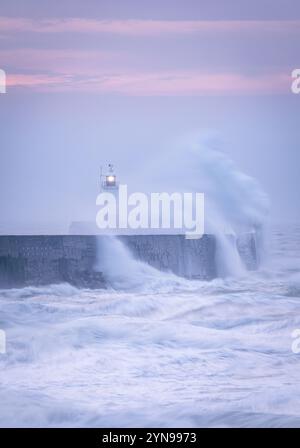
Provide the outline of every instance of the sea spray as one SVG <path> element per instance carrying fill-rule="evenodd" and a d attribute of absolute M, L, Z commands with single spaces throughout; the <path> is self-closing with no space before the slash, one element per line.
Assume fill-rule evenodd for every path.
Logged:
<path fill-rule="evenodd" d="M 108 286 L 116 290 L 148 292 L 162 293 L 179 290 L 190 290 L 196 288 L 199 282 L 191 282 L 187 279 L 181 278 L 170 272 L 163 272 L 156 269 L 148 264 L 136 259 L 122 241 L 117 236 L 107 235 L 97 237 L 97 258 L 95 270 L 103 273 L 106 282 Z"/>
<path fill-rule="evenodd" d="M 122 288 L 126 289 L 139 286 L 140 283 L 144 281 L 144 277 L 153 273 L 154 269 L 148 265 L 135 260 L 126 247 L 117 237 L 107 235 L 106 237 L 97 236 L 97 259 L 96 270 L 101 271 L 109 285 L 117 289 Z"/>
<path fill-rule="evenodd" d="M 154 180 L 156 187 L 166 190 L 201 192 L 205 193 L 205 233 L 213 233 L 217 239 L 217 264 L 219 276 L 239 276 L 245 274 L 245 269 L 237 249 L 236 240 L 237 236 L 249 232 L 255 233 L 257 245 L 256 249 L 258 258 L 261 258 L 262 243 L 264 239 L 264 227 L 269 208 L 268 197 L 255 179 L 243 173 L 230 158 L 229 156 L 219 149 L 214 140 L 193 135 L 184 139 L 172 147 L 172 151 L 166 151 L 164 160 L 160 159 L 150 172 L 157 172 Z"/>
<path fill-rule="evenodd" d="M 216 238 L 216 265 L 218 277 L 238 277 L 246 275 L 246 267 L 240 255 L 237 242 L 241 235 L 251 234 L 255 243 L 255 257 L 258 262 L 262 259 L 265 220 L 268 213 L 268 198 L 256 180 L 242 172 L 228 156 L 217 147 L 214 141 L 193 136 L 178 143 L 172 148 L 172 152 L 166 151 L 155 166 L 148 167 L 147 172 L 151 174 L 151 179 L 145 175 L 139 189 L 150 196 L 154 192 L 164 191 L 170 194 L 174 192 L 183 193 L 204 193 L 205 197 L 205 233 L 213 234 Z M 116 238 L 110 237 L 104 239 L 98 238 L 98 269 L 104 273 L 109 284 L 118 288 L 138 287 L 143 283 L 151 283 L 164 275 L 146 264 L 134 259 L 129 250 Z"/>

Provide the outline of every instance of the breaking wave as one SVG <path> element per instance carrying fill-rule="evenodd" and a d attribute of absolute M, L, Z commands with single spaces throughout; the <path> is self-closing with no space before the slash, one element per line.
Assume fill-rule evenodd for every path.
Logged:
<path fill-rule="evenodd" d="M 131 290 L 121 285 L 126 274 L 126 264 L 119 268 L 119 276 L 109 278 L 115 287 L 104 290 L 77 289 L 66 285 L 57 285 L 0 291 L 0 327 L 7 332 L 7 353 L 0 356 L 0 426 L 140 427 L 241 426 L 300 426 L 300 406 L 297 393 L 300 383 L 297 367 L 300 358 L 291 351 L 291 332 L 300 327 L 299 306 L 299 268 L 300 232 L 296 232 L 289 230 L 275 234 L 275 245 L 272 251 L 272 265 L 242 278 L 221 278 L 208 282 L 175 281 L 167 289 L 163 273 L 159 278 L 157 271 L 134 265 L 130 267 L 133 284 Z M 151 289 L 134 281 L 136 271 L 153 281 Z M 123 248 L 109 247 L 117 256 Z"/>
<path fill-rule="evenodd" d="M 217 255 L 218 273 L 220 277 L 245 275 L 245 268 L 237 250 L 236 241 L 236 235 L 247 232 L 255 232 L 257 239 L 257 250 L 264 250 L 264 228 L 269 209 L 269 200 L 262 188 L 256 180 L 242 172 L 230 158 L 211 137 L 203 137 L 196 134 L 185 139 L 172 147 L 171 151 L 167 151 L 165 162 L 160 159 L 158 163 L 150 172 L 156 172 L 155 183 L 164 191 L 176 191 L 203 192 L 205 196 L 205 233 L 213 233 L 217 238 Z"/>

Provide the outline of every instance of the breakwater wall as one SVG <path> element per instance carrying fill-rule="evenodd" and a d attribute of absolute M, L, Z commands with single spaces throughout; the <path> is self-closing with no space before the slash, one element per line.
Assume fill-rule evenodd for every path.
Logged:
<path fill-rule="evenodd" d="M 28 285 L 37 285 L 67 282 L 79 287 L 101 288 L 106 286 L 105 274 L 95 271 L 97 255 L 97 238 L 109 238 L 105 236 L 82 235 L 36 236 L 25 236 L 0 236 L 0 288 L 20 287 Z M 182 235 L 126 235 L 118 237 L 128 248 L 134 257 L 149 264 L 162 271 L 171 271 L 180 276 L 208 280 L 217 277 L 216 256 L 216 238 L 212 235 L 205 235 L 199 240 L 188 240 Z M 234 241 L 248 269 L 256 269 L 257 263 L 255 240 L 253 234 L 246 234 Z"/>

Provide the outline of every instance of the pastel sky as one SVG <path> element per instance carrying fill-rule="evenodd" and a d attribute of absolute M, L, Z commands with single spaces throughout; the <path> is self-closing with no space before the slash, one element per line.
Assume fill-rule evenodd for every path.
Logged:
<path fill-rule="evenodd" d="M 263 17 L 261 4 L 266 3 L 273 6 L 275 2 L 256 2 L 256 14 L 245 18 L 233 6 L 221 14 L 208 7 L 209 2 L 191 2 L 191 8 L 182 9 L 182 2 L 160 2 L 171 7 L 168 15 L 165 7 L 141 7 L 150 3 L 145 1 L 129 2 L 100 1 L 86 2 L 88 7 L 82 8 L 82 2 L 74 1 L 69 9 L 53 8 L 53 2 L 25 2 L 27 6 L 22 15 L 19 7 L 14 10 L 18 15 L 11 15 L 13 1 L 1 8 L 0 25 L 0 59 L 8 74 L 8 87 L 34 91 L 89 91 L 97 93 L 112 93 L 130 95 L 158 95 L 261 94 L 287 93 L 290 89 L 290 73 L 293 68 L 300 30 L 300 20 L 294 7 L 289 19 L 283 20 L 272 11 L 268 17 Z M 121 8 L 122 14 L 118 6 L 128 2 L 128 8 Z M 237 1 L 240 10 L 243 2 Z M 284 11 L 288 6 L 281 6 Z M 214 2 L 219 5 L 223 2 Z"/>
<path fill-rule="evenodd" d="M 195 0 L 120 0 L 62 0 L 55 2 L 48 0 L 0 0 L 0 68 L 5 70 L 7 77 L 7 94 L 0 96 L 1 150 L 0 158 L 2 227 L 34 221 L 53 223 L 53 227 L 64 228 L 71 219 L 84 219 L 85 213 L 92 214 L 94 184 L 86 181 L 97 174 L 98 167 L 111 156 L 124 173 L 133 161 L 141 168 L 151 154 L 160 153 L 162 142 L 173 141 L 178 136 L 197 130 L 214 130 L 226 144 L 226 150 L 243 168 L 263 183 L 274 204 L 273 213 L 276 219 L 299 219 L 299 212 L 294 203 L 300 184 L 295 168 L 299 161 L 300 138 L 298 129 L 300 98 L 291 93 L 291 71 L 300 66 L 300 4 L 298 0 L 209 1 Z M 16 208 L 15 203 L 21 195 L 22 204 Z M 60 218 L 54 218 L 55 206 Z M 278 185 L 279 175 L 284 185 Z M 64 193 L 58 196 L 56 189 Z"/>

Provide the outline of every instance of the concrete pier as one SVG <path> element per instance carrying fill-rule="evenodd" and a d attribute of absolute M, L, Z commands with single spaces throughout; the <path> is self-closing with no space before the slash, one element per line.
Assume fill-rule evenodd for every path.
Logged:
<path fill-rule="evenodd" d="M 38 236 L 29 236 L 0 236 L 0 288 L 22 287 L 28 285 L 37 285 L 66 282 L 79 287 L 102 288 L 106 286 L 105 276 L 100 272 L 95 271 L 97 251 L 97 238 L 107 238 L 106 236 L 80 235 Z M 127 246 L 134 257 L 149 264 L 162 271 L 170 271 L 182 277 L 207 280 L 217 277 L 216 256 L 216 238 L 212 235 L 204 235 L 200 240 L 188 240 L 182 235 L 126 235 L 117 237 Z M 248 234 L 241 237 L 235 242 L 243 260 L 248 269 L 256 269 L 257 263 L 255 240 L 253 234 Z"/>

